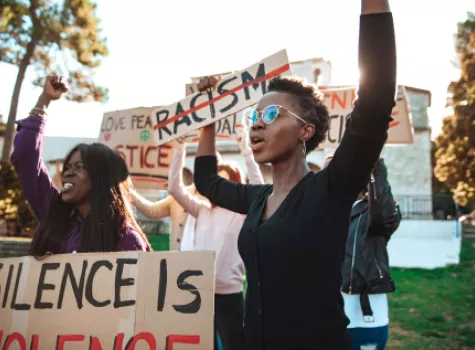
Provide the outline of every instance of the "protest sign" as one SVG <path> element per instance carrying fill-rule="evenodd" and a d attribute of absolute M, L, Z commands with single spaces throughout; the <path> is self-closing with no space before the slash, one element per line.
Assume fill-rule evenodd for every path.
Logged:
<path fill-rule="evenodd" d="M 218 120 L 215 125 L 216 129 L 216 140 L 235 140 L 237 135 L 235 127 L 239 124 L 242 119 L 242 113 L 238 112 L 222 119 Z M 198 92 L 197 85 L 200 78 L 193 78 L 191 84 L 186 84 L 186 96 L 188 96 Z M 187 138 L 188 142 L 195 142 L 199 141 L 199 129 L 191 132 L 187 134 Z M 223 75 L 211 75 L 218 79 Z"/>
<path fill-rule="evenodd" d="M 157 146 L 155 142 L 153 126 L 152 111 L 158 107 L 140 107 L 123 110 L 104 113 L 99 140 L 99 142 L 103 143 L 118 152 L 126 161 L 135 187 L 141 189 L 164 189 L 167 183 L 168 175 L 170 166 L 173 156 L 173 144 L 168 143 Z"/>
<path fill-rule="evenodd" d="M 357 92 L 357 87 L 341 87 L 343 88 L 333 87 L 329 88 L 323 87 L 320 89 L 324 98 L 324 102 L 329 109 L 330 119 L 330 127 L 325 141 L 319 145 L 319 149 L 330 148 L 337 148 L 343 136 L 346 125 L 346 120 L 352 111 Z M 390 123 L 387 144 L 413 144 L 413 132 L 406 94 L 405 90 L 403 86 L 399 86 L 396 103 L 392 113 L 393 122 Z"/>
<path fill-rule="evenodd" d="M 39 261 L 31 257 L 0 259 L 0 348 L 5 350 L 72 349 L 107 350 L 160 349 L 176 350 L 213 349 L 214 281 L 214 252 L 122 252 L 112 253 L 55 255 Z"/>
<path fill-rule="evenodd" d="M 155 109 L 152 114 L 158 124 L 154 125 L 156 144 L 161 145 L 179 137 L 231 115 L 257 103 L 267 90 L 269 80 L 277 76 L 291 73 L 286 51 L 283 50 L 243 70 L 224 77 L 218 84 L 216 89 L 211 91 L 193 93 L 182 100 L 169 106 Z"/>

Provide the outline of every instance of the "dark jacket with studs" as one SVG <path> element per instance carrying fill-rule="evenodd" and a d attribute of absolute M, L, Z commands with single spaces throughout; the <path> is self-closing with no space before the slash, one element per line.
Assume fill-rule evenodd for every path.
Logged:
<path fill-rule="evenodd" d="M 382 158 L 380 159 L 373 170 L 367 196 L 353 207 L 351 214 L 351 220 L 344 261 L 342 265 L 342 292 L 349 294 L 360 294 L 367 289 L 367 294 L 382 294 L 394 292 L 395 288 L 394 282 L 390 274 L 387 244 L 391 236 L 397 229 L 401 220 L 401 214 L 399 206 L 395 203 L 387 177 L 387 169 Z"/>

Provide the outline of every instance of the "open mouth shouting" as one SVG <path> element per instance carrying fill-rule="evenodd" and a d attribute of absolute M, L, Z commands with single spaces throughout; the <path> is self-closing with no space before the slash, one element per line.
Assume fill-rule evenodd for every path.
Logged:
<path fill-rule="evenodd" d="M 251 143 L 251 148 L 253 152 L 257 152 L 261 150 L 263 148 L 264 144 L 264 138 L 263 138 L 259 136 L 252 136 L 250 137 Z"/>
<path fill-rule="evenodd" d="M 74 186 L 72 183 L 68 182 L 64 182 L 62 188 L 62 193 L 66 193 L 70 191 Z"/>

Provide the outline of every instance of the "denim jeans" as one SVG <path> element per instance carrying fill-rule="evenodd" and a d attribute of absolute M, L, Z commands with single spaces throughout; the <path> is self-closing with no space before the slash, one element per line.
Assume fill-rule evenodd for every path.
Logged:
<path fill-rule="evenodd" d="M 349 328 L 348 330 L 351 335 L 352 339 L 352 345 L 351 350 L 384 350 L 388 339 L 388 326 L 382 326 L 384 327 L 366 328 Z"/>
<path fill-rule="evenodd" d="M 238 293 L 234 294 L 215 294 L 215 350 L 218 350 L 218 343 L 217 336 L 219 336 L 223 350 L 241 350 L 245 348 L 244 337 L 244 329 L 243 325 L 244 321 L 244 302 L 243 293 Z"/>

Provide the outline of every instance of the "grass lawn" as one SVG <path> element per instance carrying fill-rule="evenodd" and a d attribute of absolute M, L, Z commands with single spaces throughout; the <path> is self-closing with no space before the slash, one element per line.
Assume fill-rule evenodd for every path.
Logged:
<path fill-rule="evenodd" d="M 456 350 L 475 349 L 475 240 L 465 239 L 462 244 L 461 261 L 460 265 L 430 270 L 392 268 L 392 275 L 396 282 L 396 292 L 389 296 L 390 318 L 390 336 L 388 349 L 417 349 Z"/>

